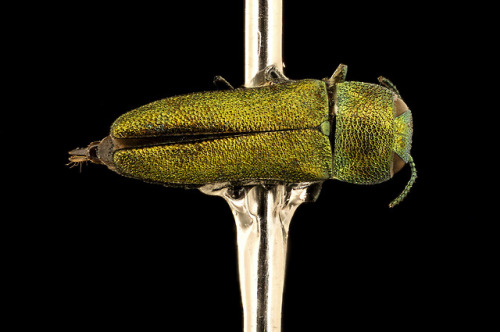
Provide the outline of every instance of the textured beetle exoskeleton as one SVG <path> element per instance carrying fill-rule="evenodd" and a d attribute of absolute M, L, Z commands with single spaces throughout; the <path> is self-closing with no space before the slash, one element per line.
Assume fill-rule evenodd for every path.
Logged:
<path fill-rule="evenodd" d="M 376 184 L 390 179 L 395 172 L 394 167 L 395 158 L 401 158 L 404 162 L 408 162 L 409 151 L 411 147 L 412 125 L 411 111 L 407 110 L 400 115 L 396 117 L 395 100 L 396 96 L 389 90 L 378 85 L 359 82 L 338 83 L 335 106 L 336 128 L 333 162 L 334 166 L 334 178 L 351 183 L 364 184 Z"/>
<path fill-rule="evenodd" d="M 406 164 L 411 161 L 412 177 L 403 193 L 389 205 L 392 207 L 399 203 L 407 194 L 416 177 L 416 171 L 410 153 L 413 129 L 412 114 L 401 98 L 394 85 L 385 78 L 379 79 L 387 88 L 374 84 L 359 82 L 340 82 L 335 85 L 334 106 L 334 113 L 336 121 L 335 140 L 333 158 L 333 178 L 350 183 L 363 184 L 375 184 L 388 180 Z"/>
<path fill-rule="evenodd" d="M 258 183 L 285 183 L 322 182 L 330 178 L 358 184 L 375 184 L 388 180 L 408 162 L 412 168 L 412 177 L 402 194 L 391 203 L 391 207 L 399 203 L 407 194 L 416 177 L 416 170 L 410 154 L 412 131 L 412 115 L 393 84 L 385 79 L 379 79 L 384 86 L 359 82 L 345 82 L 347 67 L 341 64 L 331 78 L 323 81 L 310 79 L 292 81 L 283 76 L 273 77 L 271 68 L 266 72 L 272 81 L 261 87 L 195 93 L 158 100 L 123 114 L 111 126 L 110 135 L 101 141 L 93 143 L 86 149 L 77 149 L 70 152 L 72 161 L 90 161 L 104 165 L 121 175 L 168 186 L 200 187 L 209 184 L 244 185 Z M 335 123 L 335 137 L 330 139 L 331 123 Z"/>

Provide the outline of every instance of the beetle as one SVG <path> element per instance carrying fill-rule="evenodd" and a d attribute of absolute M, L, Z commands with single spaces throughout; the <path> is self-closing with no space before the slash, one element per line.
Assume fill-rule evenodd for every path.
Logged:
<path fill-rule="evenodd" d="M 329 178 L 357 184 L 375 184 L 388 180 L 408 163 L 411 168 L 411 177 L 402 193 L 390 203 L 389 207 L 395 206 L 405 198 L 416 179 L 416 168 L 410 153 L 413 129 L 412 114 L 394 84 L 384 77 L 379 77 L 379 84 L 346 81 L 347 66 L 341 63 L 331 77 L 321 80 L 312 79 L 290 80 L 272 66 L 265 69 L 265 84 L 254 88 L 234 88 L 221 77 L 216 77 L 215 83 L 226 85 L 226 89 L 175 96 L 155 101 L 125 113 L 115 120 L 107 137 L 86 147 L 69 151 L 71 164 L 88 161 L 106 166 L 120 175 L 162 185 L 196 188 L 215 183 L 225 186 L 241 186 L 259 183 L 321 183 Z"/>

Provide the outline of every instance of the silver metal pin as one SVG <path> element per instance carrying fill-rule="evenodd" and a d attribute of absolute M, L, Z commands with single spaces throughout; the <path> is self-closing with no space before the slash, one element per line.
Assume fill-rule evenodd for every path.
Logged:
<path fill-rule="evenodd" d="M 244 187 L 235 194 L 235 188 L 218 189 L 214 186 L 206 186 L 200 189 L 206 194 L 222 196 L 228 203 L 236 221 L 239 276 L 244 318 L 244 332 L 281 332 L 283 290 L 285 277 L 288 235 L 291 218 L 298 206 L 316 196 L 309 191 L 310 182 L 291 185 L 280 184 L 270 186 L 259 185 Z M 245 87 L 252 88 L 265 83 L 265 69 L 271 65 L 282 74 L 283 70 L 282 51 L 282 0 L 246 0 L 245 15 Z"/>

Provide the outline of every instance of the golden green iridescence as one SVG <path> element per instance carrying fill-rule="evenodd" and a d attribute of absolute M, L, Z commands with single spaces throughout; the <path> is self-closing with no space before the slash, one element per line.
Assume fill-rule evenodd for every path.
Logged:
<path fill-rule="evenodd" d="M 332 153 L 328 135 L 330 131 L 328 99 L 325 83 L 317 80 L 302 80 L 258 88 L 195 93 L 159 100 L 133 110 L 119 117 L 111 127 L 111 136 L 115 139 L 180 136 L 188 140 L 169 143 L 160 143 L 148 146 L 119 149 L 113 155 L 114 166 L 119 174 L 147 181 L 171 185 L 204 185 L 209 183 L 228 182 L 244 183 L 259 180 L 295 183 L 311 181 L 324 181 L 332 176 Z M 196 135 L 212 135 L 198 141 Z"/>
<path fill-rule="evenodd" d="M 358 82 L 346 82 L 337 84 L 336 100 L 337 112 L 333 164 L 333 178 L 352 183 L 363 184 L 374 184 L 388 180 L 392 176 L 391 169 L 395 136 L 394 131 L 394 116 L 393 112 L 394 102 L 394 94 L 389 90 L 378 85 Z"/>
<path fill-rule="evenodd" d="M 410 110 L 408 110 L 400 115 L 394 119 L 395 123 L 395 135 L 394 150 L 407 164 L 410 159 L 410 151 L 412 142 L 413 126 L 412 114 Z"/>
<path fill-rule="evenodd" d="M 266 180 L 295 183 L 300 182 L 325 180 L 331 177 L 331 149 L 328 137 L 315 129 L 307 129 L 264 133 L 248 135 L 227 137 L 187 144 L 174 144 L 115 151 L 114 160 L 119 172 L 124 175 L 148 181 L 166 184 L 195 185 L 201 185 L 220 182 L 242 182 L 256 180 Z"/>
<path fill-rule="evenodd" d="M 111 135 L 116 138 L 152 137 L 172 135 L 261 132 L 319 127 L 322 123 L 329 120 L 328 107 L 328 99 L 325 84 L 318 80 L 301 80 L 288 83 L 248 89 L 238 89 L 226 91 L 216 91 L 195 93 L 162 99 L 140 107 L 124 114 L 115 121 L 111 129 Z"/>

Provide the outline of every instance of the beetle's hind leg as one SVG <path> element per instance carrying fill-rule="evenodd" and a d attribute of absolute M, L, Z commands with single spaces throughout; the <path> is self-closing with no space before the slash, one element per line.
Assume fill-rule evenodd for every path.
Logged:
<path fill-rule="evenodd" d="M 284 75 L 275 65 L 270 65 L 264 69 L 264 78 L 266 83 L 271 83 L 278 84 L 287 82 L 292 81 Z"/>
<path fill-rule="evenodd" d="M 381 75 L 378 79 L 379 83 L 395 93 L 400 99 L 401 97 L 401 96 L 398 90 L 395 85 L 391 81 L 386 78 L 382 76 Z"/>
<path fill-rule="evenodd" d="M 218 75 L 214 77 L 213 82 L 215 86 L 219 89 L 224 90 L 233 90 L 234 88 L 228 81 L 221 76 Z"/>

